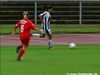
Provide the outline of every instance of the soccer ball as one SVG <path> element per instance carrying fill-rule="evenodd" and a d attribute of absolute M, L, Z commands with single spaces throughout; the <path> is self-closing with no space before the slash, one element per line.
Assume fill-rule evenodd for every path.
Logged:
<path fill-rule="evenodd" d="M 76 44 L 74 43 L 70 43 L 69 46 L 71 48 L 76 48 Z"/>

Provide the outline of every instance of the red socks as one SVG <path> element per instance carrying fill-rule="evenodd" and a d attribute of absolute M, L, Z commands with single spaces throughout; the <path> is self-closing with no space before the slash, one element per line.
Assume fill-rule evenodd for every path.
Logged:
<path fill-rule="evenodd" d="M 18 58 L 21 58 L 25 51 L 24 51 L 22 48 L 18 54 Z"/>

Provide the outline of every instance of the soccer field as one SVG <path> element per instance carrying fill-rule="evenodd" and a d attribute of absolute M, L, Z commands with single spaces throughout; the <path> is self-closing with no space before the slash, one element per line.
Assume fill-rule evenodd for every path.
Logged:
<path fill-rule="evenodd" d="M 41 45 L 34 45 L 29 46 L 29 47 L 26 51 L 25 56 L 24 54 L 22 61 L 17 63 L 16 58 L 17 55 L 15 49 L 17 47 L 13 46 L 1 46 L 0 49 L 0 59 L 1 64 L 0 65 L 1 69 L 1 73 L 0 75 L 67 75 L 67 73 L 98 73 L 98 75 L 100 75 L 100 45 L 86 45 L 82 44 L 84 45 L 76 45 L 78 46 L 74 49 L 71 49 L 67 46 L 69 45 L 53 45 L 55 46 L 51 49 L 48 49 L 47 46 Z"/>

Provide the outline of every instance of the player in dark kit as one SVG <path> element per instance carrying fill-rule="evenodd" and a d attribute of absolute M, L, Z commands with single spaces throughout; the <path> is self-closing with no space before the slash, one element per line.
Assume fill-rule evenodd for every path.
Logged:
<path fill-rule="evenodd" d="M 52 48 L 52 35 L 50 27 L 50 22 L 51 18 L 50 11 L 52 11 L 52 7 L 50 6 L 45 6 L 44 11 L 44 12 L 39 15 L 40 20 L 42 24 L 42 28 L 44 32 L 45 30 L 45 34 L 42 34 L 41 36 L 42 38 L 46 36 L 44 35 L 47 34 L 48 38 L 48 48 Z"/>
<path fill-rule="evenodd" d="M 16 50 L 18 54 L 17 57 L 17 61 L 20 61 L 22 56 L 25 52 L 25 51 L 29 44 L 30 38 L 30 30 L 33 29 L 31 30 L 36 30 L 42 33 L 44 31 L 42 30 L 41 30 L 34 25 L 31 20 L 28 19 L 28 13 L 29 12 L 25 11 L 23 13 L 23 19 L 19 20 L 17 24 L 14 26 L 14 30 L 12 34 L 15 34 L 16 28 L 19 28 L 20 30 L 20 35 L 19 33 L 20 39 L 22 44 L 18 46 Z"/>

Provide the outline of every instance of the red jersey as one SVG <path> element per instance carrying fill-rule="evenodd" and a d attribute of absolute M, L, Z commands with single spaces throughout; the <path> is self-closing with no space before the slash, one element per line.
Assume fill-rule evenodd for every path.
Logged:
<path fill-rule="evenodd" d="M 19 27 L 20 31 L 20 38 L 29 38 L 30 36 L 30 31 L 31 29 L 35 29 L 35 26 L 32 22 L 32 21 L 27 18 L 24 18 L 18 22 L 17 25 Z"/>

